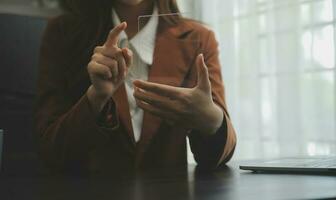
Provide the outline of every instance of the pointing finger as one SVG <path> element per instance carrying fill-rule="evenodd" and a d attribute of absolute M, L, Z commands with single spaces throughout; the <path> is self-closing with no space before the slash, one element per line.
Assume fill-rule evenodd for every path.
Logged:
<path fill-rule="evenodd" d="M 117 46 L 119 40 L 119 36 L 121 32 L 125 30 L 127 28 L 127 24 L 128 23 L 124 22 L 120 24 L 115 27 L 111 30 L 105 43 L 105 46 L 109 47 L 112 46 Z"/>

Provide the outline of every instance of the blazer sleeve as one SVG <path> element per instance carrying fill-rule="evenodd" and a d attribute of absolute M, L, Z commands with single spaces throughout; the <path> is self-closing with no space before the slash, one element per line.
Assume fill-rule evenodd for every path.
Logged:
<path fill-rule="evenodd" d="M 202 38 L 203 43 L 201 48 L 203 52 L 206 64 L 208 68 L 212 91 L 212 96 L 215 103 L 222 108 L 224 114 L 224 118 L 221 126 L 214 135 L 209 136 L 205 136 L 193 130 L 189 135 L 190 146 L 195 158 L 196 162 L 202 167 L 211 168 L 215 168 L 229 161 L 233 155 L 235 149 L 236 143 L 236 134 L 231 121 L 228 111 L 225 98 L 224 86 L 221 73 L 221 69 L 219 59 L 219 55 L 218 44 L 215 38 L 215 35 L 212 31 L 208 30 L 206 36 L 207 37 Z"/>
<path fill-rule="evenodd" d="M 65 67 L 67 63 L 65 57 L 66 51 L 63 47 L 62 40 L 63 37 L 60 20 L 58 19 L 53 19 L 48 24 L 43 37 L 40 51 L 36 107 L 35 114 L 35 126 L 38 138 L 39 152 L 48 166 L 57 170 L 61 170 L 67 168 L 71 169 L 84 164 L 89 152 L 96 147 L 106 142 L 108 138 L 116 132 L 118 128 L 118 123 L 114 124 L 110 126 L 102 127 L 98 121 L 94 116 L 88 99 L 85 93 L 76 103 L 72 103 L 71 95 L 67 88 L 65 75 L 66 71 Z M 104 109 L 104 115 L 112 115 L 117 116 L 113 107 L 114 105 L 111 101 Z"/>

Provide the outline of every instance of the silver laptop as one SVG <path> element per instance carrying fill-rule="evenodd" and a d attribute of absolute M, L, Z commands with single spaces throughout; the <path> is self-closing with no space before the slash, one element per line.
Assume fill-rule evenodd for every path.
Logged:
<path fill-rule="evenodd" d="M 240 165 L 240 170 L 248 170 L 259 173 L 302 173 L 327 174 L 336 175 L 336 156 L 331 156 L 329 157 L 318 157 L 296 158 L 285 158 L 272 160 L 252 162 L 247 162 Z"/>

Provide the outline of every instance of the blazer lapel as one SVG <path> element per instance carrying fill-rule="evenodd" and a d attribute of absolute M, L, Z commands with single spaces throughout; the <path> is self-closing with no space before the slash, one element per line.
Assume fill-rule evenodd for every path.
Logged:
<path fill-rule="evenodd" d="M 133 146 L 135 146 L 135 140 L 132 125 L 129 107 L 128 102 L 128 98 L 126 93 L 125 84 L 122 84 L 116 92 L 114 93 L 113 97 L 112 97 L 116 105 L 118 113 L 120 117 L 121 121 L 126 129 L 128 135 Z"/>
<path fill-rule="evenodd" d="M 185 78 L 194 62 L 198 52 L 199 43 L 197 37 L 188 37 L 180 38 L 183 36 L 192 31 L 192 30 L 183 26 L 179 27 L 170 27 L 165 24 L 165 22 L 161 21 L 159 27 L 156 40 L 156 44 L 154 54 L 154 60 L 149 72 L 148 81 L 178 87 L 182 86 Z M 162 119 L 144 111 L 143 125 L 142 127 L 141 138 L 139 144 L 140 148 L 147 145 L 158 130 L 161 124 Z"/>

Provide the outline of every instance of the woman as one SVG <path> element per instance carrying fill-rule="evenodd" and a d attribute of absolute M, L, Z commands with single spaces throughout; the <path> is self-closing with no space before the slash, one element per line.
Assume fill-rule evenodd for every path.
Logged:
<path fill-rule="evenodd" d="M 165 15 L 165 17 L 147 17 L 141 31 L 147 34 L 138 34 L 138 17 L 142 15 L 179 13 L 175 0 L 104 0 L 98 1 L 66 0 L 61 2 L 67 13 L 50 21 L 45 32 L 41 49 L 36 120 L 36 125 L 39 136 L 40 151 L 45 161 L 52 169 L 65 172 L 77 172 L 82 171 L 99 172 L 140 171 L 145 169 L 173 167 L 187 164 L 186 137 L 188 136 L 195 159 L 200 166 L 214 168 L 226 163 L 233 156 L 236 138 L 226 107 L 216 41 L 213 33 L 202 25 L 175 15 Z M 149 40 L 146 50 L 133 41 L 142 41 Z M 199 41 L 195 47 L 195 42 L 187 41 Z M 190 65 L 190 57 L 194 64 Z"/>

